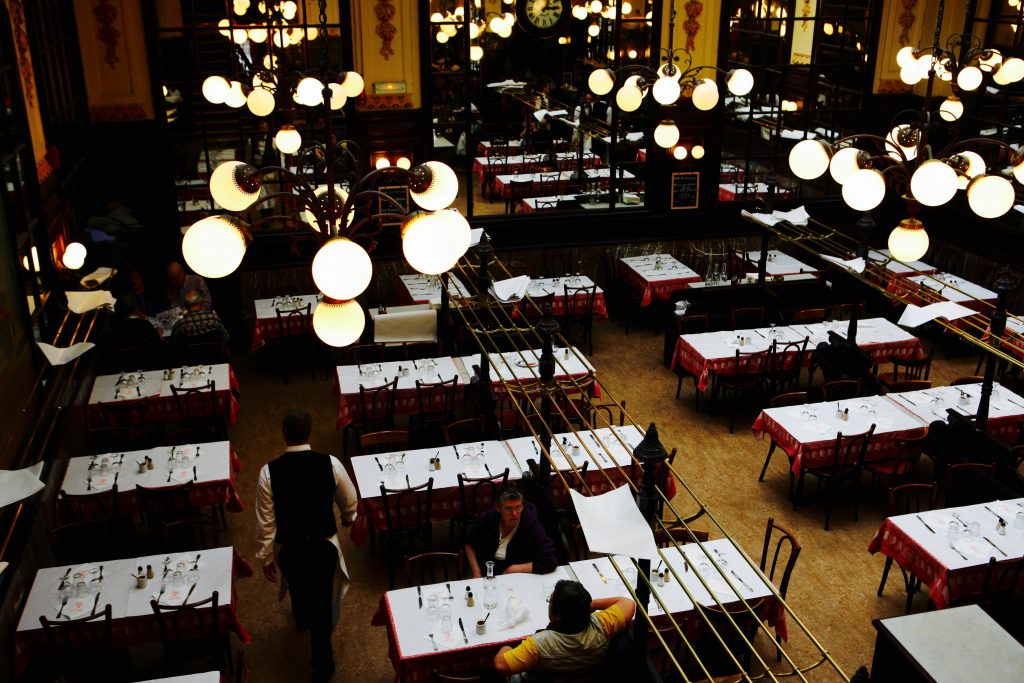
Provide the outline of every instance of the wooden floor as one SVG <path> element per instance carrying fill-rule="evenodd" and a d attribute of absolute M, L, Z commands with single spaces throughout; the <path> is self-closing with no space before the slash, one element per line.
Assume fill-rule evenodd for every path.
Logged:
<path fill-rule="evenodd" d="M 803 547 L 789 590 L 790 604 L 807 627 L 850 676 L 861 665 L 870 665 L 874 639 L 873 619 L 902 613 L 904 600 L 899 572 L 893 572 L 883 598 L 875 595 L 884 559 L 865 550 L 884 516 L 880 494 L 863 501 L 859 523 L 854 523 L 849 508 L 840 502 L 834 511 L 831 532 L 823 531 L 823 509 L 816 502 L 795 512 L 787 498 L 786 458 L 776 456 L 763 483 L 756 481 L 768 446 L 748 430 L 755 415 L 753 410 L 738 416 L 736 434 L 728 434 L 727 416 L 712 416 L 694 411 L 692 383 L 684 383 L 682 399 L 674 400 L 676 377 L 661 364 L 663 336 L 635 326 L 627 336 L 613 321 L 595 324 L 594 364 L 605 387 L 617 400 L 626 400 L 631 417 L 642 426 L 656 422 L 665 447 L 680 449 L 675 466 L 723 525 L 751 556 L 759 556 L 766 518 L 772 516 L 795 533 Z M 285 409 L 304 406 L 315 417 L 313 448 L 341 454 L 340 433 L 334 429 L 337 402 L 328 379 L 293 373 L 287 386 L 259 354 L 234 358 L 242 393 L 242 412 L 230 435 L 245 466 L 237 482 L 247 510 L 231 516 L 228 538 L 255 566 L 255 485 L 260 466 L 283 451 L 279 423 Z M 369 624 L 385 586 L 387 573 L 366 547 L 355 547 L 344 533 L 343 547 L 353 580 L 334 639 L 339 680 L 384 683 L 393 679 L 383 630 Z M 305 680 L 309 637 L 293 628 L 286 603 L 276 603 L 276 591 L 257 570 L 255 577 L 238 582 L 240 616 L 255 640 L 246 650 L 255 681 Z M 941 343 L 931 375 L 936 384 L 945 384 L 954 376 L 973 373 L 977 357 L 953 343 Z M 791 620 L 792 652 L 803 667 L 817 660 L 809 644 Z M 809 680 L 838 680 L 823 666 L 807 675 Z M 758 644 L 774 661 L 774 652 L 762 635 Z M 434 538 L 447 539 L 447 530 L 439 528 Z M 928 478 L 927 463 L 922 463 L 919 477 Z"/>

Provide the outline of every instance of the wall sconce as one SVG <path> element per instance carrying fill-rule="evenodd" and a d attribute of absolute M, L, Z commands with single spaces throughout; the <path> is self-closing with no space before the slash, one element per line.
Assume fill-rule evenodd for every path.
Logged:
<path fill-rule="evenodd" d="M 412 165 L 412 157 L 411 153 L 404 151 L 376 152 L 371 153 L 371 165 L 376 169 L 386 168 L 393 166 L 404 169 L 409 169 Z"/>
<path fill-rule="evenodd" d="M 673 157 L 678 161 L 682 161 L 688 158 L 699 160 L 703 158 L 706 151 L 702 144 L 692 144 L 688 149 L 687 144 L 676 145 L 671 152 Z"/>

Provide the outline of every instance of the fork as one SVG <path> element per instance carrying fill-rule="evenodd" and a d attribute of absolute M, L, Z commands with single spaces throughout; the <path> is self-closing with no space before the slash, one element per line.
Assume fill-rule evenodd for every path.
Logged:
<path fill-rule="evenodd" d="M 66 595 L 62 597 L 62 602 L 61 607 L 56 616 L 56 620 L 60 618 L 68 602 L 69 602 L 70 596 Z"/>
<path fill-rule="evenodd" d="M 949 542 L 949 547 L 958 555 L 964 560 L 968 560 L 967 556 L 965 555 L 955 547 L 952 541 Z"/>

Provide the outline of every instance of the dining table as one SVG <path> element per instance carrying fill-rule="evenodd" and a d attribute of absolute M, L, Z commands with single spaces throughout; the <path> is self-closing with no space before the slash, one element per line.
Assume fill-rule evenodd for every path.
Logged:
<path fill-rule="evenodd" d="M 557 317 L 565 314 L 567 297 L 566 288 L 588 288 L 596 285 L 589 276 L 578 274 L 563 276 L 532 278 L 525 293 L 534 300 L 551 296 L 552 314 Z M 603 288 L 597 286 L 594 295 L 593 316 L 599 319 L 606 320 L 608 316 Z M 513 317 L 536 316 L 542 314 L 533 305 L 527 302 L 518 302 L 513 308 Z M 578 292 L 574 295 L 581 298 L 576 307 L 581 307 L 585 304 L 582 299 L 584 293 Z"/>
<path fill-rule="evenodd" d="M 533 182 L 532 191 L 535 196 L 542 196 L 558 189 L 574 179 L 575 170 L 563 169 L 559 171 L 545 172 L 507 173 L 498 174 L 494 176 L 494 192 L 504 200 L 513 197 L 511 184 L 513 180 L 520 183 L 529 181 Z M 581 184 L 596 184 L 602 187 L 607 187 L 611 174 L 611 169 L 607 167 L 591 167 L 584 169 L 585 177 Z M 635 174 L 620 168 L 615 173 L 620 180 L 631 180 L 635 178 Z"/>
<path fill-rule="evenodd" d="M 436 383 L 458 377 L 456 392 L 457 404 L 461 404 L 464 388 L 469 378 L 462 364 L 450 356 L 434 358 L 336 366 L 334 387 L 339 398 L 336 427 L 340 429 L 351 423 L 356 416 L 360 406 L 360 387 L 368 390 L 388 384 L 394 379 L 398 379 L 395 401 L 395 413 L 404 415 L 417 412 L 419 408 L 416 389 L 417 383 Z M 439 400 L 443 399 L 441 395 L 434 397 Z"/>
<path fill-rule="evenodd" d="M 504 383 L 531 384 L 540 381 L 539 361 L 542 353 L 542 349 L 523 349 L 505 352 L 492 352 L 487 354 L 493 388 L 498 393 L 505 393 Z M 580 390 L 586 390 L 593 396 L 600 396 L 600 389 L 596 382 L 590 380 L 596 371 L 587 358 L 574 346 L 566 346 L 553 348 L 555 363 L 554 380 L 565 383 L 578 382 Z M 475 374 L 474 368 L 480 364 L 481 353 L 458 358 L 468 377 Z"/>
<path fill-rule="evenodd" d="M 767 250 L 766 259 L 766 274 L 769 278 L 796 274 L 809 273 L 813 274 L 818 273 L 819 269 L 803 262 L 777 249 Z M 761 255 L 761 251 L 743 251 L 743 257 L 753 270 L 750 272 L 757 272 Z"/>
<path fill-rule="evenodd" d="M 495 155 L 501 155 L 514 154 L 522 150 L 523 144 L 523 140 L 519 139 L 509 139 L 498 144 L 489 140 L 482 140 L 477 143 L 477 155 L 481 157 L 487 157 Z"/>
<path fill-rule="evenodd" d="M 473 165 L 473 172 L 477 174 L 480 182 L 484 183 L 487 178 L 499 175 L 526 173 L 540 171 L 552 164 L 551 155 L 542 153 L 501 156 L 487 156 L 475 157 Z M 554 164 L 559 171 L 573 170 L 578 156 L 572 152 L 560 152 L 555 155 Z M 585 154 L 583 160 L 584 168 L 595 168 L 601 164 L 602 160 L 599 156 L 592 154 Z"/>
<path fill-rule="evenodd" d="M 142 512 L 135 492 L 136 486 L 155 489 L 193 482 L 189 502 L 198 507 L 224 504 L 230 512 L 240 512 L 245 508 L 235 486 L 236 473 L 241 469 L 241 462 L 228 440 L 214 442 L 155 447 L 148 449 L 83 456 L 70 458 L 60 489 L 64 493 L 77 496 L 107 493 L 117 486 L 117 510 L 124 514 L 136 514 Z M 83 512 L 100 513 L 95 506 L 85 506 Z M 146 463 L 152 463 L 153 467 L 149 470 Z M 75 520 L 60 520 L 65 523 Z"/>
<path fill-rule="evenodd" d="M 941 301 L 952 301 L 977 312 L 990 312 L 996 304 L 998 296 L 995 292 L 953 274 L 942 272 L 910 276 L 900 281 L 891 282 L 888 288 L 907 302 L 922 306 Z"/>
<path fill-rule="evenodd" d="M 810 363 L 812 350 L 819 344 L 828 341 L 830 333 L 846 338 L 848 321 L 826 321 L 819 323 L 780 325 L 742 330 L 721 331 L 680 335 L 673 355 L 672 368 L 683 367 L 696 378 L 699 391 L 707 390 L 716 375 L 730 375 L 736 372 L 736 354 L 763 351 L 775 344 L 780 347 L 791 342 L 808 341 L 803 360 L 804 366 Z M 920 340 L 885 318 L 870 318 L 858 322 L 856 342 L 859 348 L 869 354 L 876 363 L 886 362 L 891 356 L 909 359 L 921 359 L 925 355 Z"/>
<path fill-rule="evenodd" d="M 177 606 L 199 602 L 218 592 L 218 621 L 223 632 L 233 632 L 246 644 L 252 639 L 236 613 L 237 595 L 234 589 L 234 579 L 252 576 L 253 570 L 237 551 L 231 546 L 198 551 L 170 553 L 38 569 L 29 591 L 13 638 L 16 670 L 22 670 L 32 657 L 43 655 L 49 651 L 48 642 L 39 617 L 44 616 L 51 620 L 83 618 L 101 612 L 108 603 L 111 607 L 112 629 L 115 645 L 125 647 L 162 642 L 160 623 L 150 603 L 155 599 L 162 605 Z M 139 581 L 139 574 L 147 574 L 148 568 L 153 570 L 154 578 Z M 199 636 L 198 632 L 181 635 Z"/>
<path fill-rule="evenodd" d="M 255 315 L 255 323 L 252 338 L 252 349 L 258 349 L 266 345 L 266 339 L 305 334 L 310 327 L 310 319 L 320 302 L 320 294 L 299 294 L 297 295 L 286 295 L 254 301 Z M 309 305 L 309 315 L 305 315 L 305 309 Z M 295 311 L 302 311 L 301 315 Z"/>
<path fill-rule="evenodd" d="M 206 672 L 182 675 L 156 679 L 149 679 L 140 683 L 221 683 L 221 675 L 219 671 Z"/>
<path fill-rule="evenodd" d="M 214 402 L 216 413 L 226 415 L 231 425 L 235 423 L 240 409 L 237 378 L 228 364 L 192 366 L 182 366 L 160 370 L 128 372 L 96 376 L 88 399 L 87 422 L 91 429 L 104 425 L 103 404 L 142 400 L 142 409 L 148 422 L 165 422 L 178 420 L 179 414 L 172 388 L 184 389 L 208 387 L 213 384 L 215 396 Z"/>
<path fill-rule="evenodd" d="M 416 274 L 400 275 L 398 293 L 399 303 L 404 305 L 413 304 L 428 304 L 434 307 L 440 307 L 442 296 L 442 288 L 439 276 Z M 449 274 L 449 293 L 452 297 L 467 298 L 471 296 L 471 292 L 467 288 L 456 276 Z"/>
<path fill-rule="evenodd" d="M 976 413 L 981 385 L 963 385 L 848 399 L 836 402 L 824 402 L 764 409 L 751 426 L 756 436 L 772 438 L 790 457 L 792 473 L 799 474 L 802 469 L 827 464 L 832 461 L 837 433 L 851 435 L 863 433 L 875 424 L 865 461 L 891 458 L 898 454 L 897 437 L 921 431 L 937 420 L 949 420 L 948 409 L 968 416 Z M 1024 416 L 1024 398 L 997 384 L 990 406 L 990 419 L 986 429 L 1002 440 L 1017 443 L 1019 423 Z"/>
<path fill-rule="evenodd" d="M 893 559 L 905 570 L 928 586 L 929 597 L 937 608 L 942 609 L 954 604 L 958 599 L 981 592 L 991 557 L 998 563 L 1024 557 L 1024 498 L 1008 500 L 997 500 L 986 503 L 925 511 L 886 518 L 868 545 L 868 552 L 882 554 Z M 1005 535 L 998 532 L 999 519 L 1005 524 Z"/>
<path fill-rule="evenodd" d="M 690 284 L 702 281 L 702 276 L 669 254 L 658 253 L 619 258 L 619 275 L 625 283 L 627 287 L 638 295 L 641 307 L 646 307 L 655 301 L 668 300 L 674 291 L 687 288 Z"/>

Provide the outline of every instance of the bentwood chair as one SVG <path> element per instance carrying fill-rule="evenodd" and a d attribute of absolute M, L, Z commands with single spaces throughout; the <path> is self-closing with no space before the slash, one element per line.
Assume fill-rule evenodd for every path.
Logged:
<path fill-rule="evenodd" d="M 177 411 L 178 427 L 200 427 L 209 426 L 216 430 L 220 440 L 227 439 L 226 417 L 218 411 L 215 380 L 210 379 L 202 386 L 185 388 L 172 384 L 171 389 Z"/>
<path fill-rule="evenodd" d="M 419 447 L 438 445 L 443 442 L 443 426 L 454 421 L 458 392 L 459 375 L 455 374 L 451 379 L 435 382 L 426 382 L 416 379 L 416 393 L 418 412 L 410 416 L 410 430 L 413 443 Z"/>
<path fill-rule="evenodd" d="M 807 392 L 797 391 L 777 395 L 771 399 L 770 406 L 772 408 L 791 406 L 806 404 L 808 396 Z M 772 438 L 758 481 L 763 481 L 769 464 L 773 454 L 778 446 L 777 442 Z M 793 479 L 791 468 L 790 471 L 790 481 L 792 486 Z"/>
<path fill-rule="evenodd" d="M 167 667 L 174 672 L 184 672 L 186 664 L 200 661 L 220 671 L 229 670 L 232 666 L 228 631 L 222 630 L 219 609 L 219 593 L 215 590 L 210 597 L 200 601 L 178 605 L 165 605 L 151 599 L 150 604 L 159 624 Z"/>
<path fill-rule="evenodd" d="M 286 311 L 275 309 L 278 327 L 278 336 L 269 340 L 276 349 L 276 362 L 283 375 L 285 385 L 289 383 L 289 371 L 292 366 L 308 365 L 311 379 L 315 379 L 316 369 L 316 355 L 315 340 L 312 330 L 311 302 L 304 307 Z"/>
<path fill-rule="evenodd" d="M 524 199 L 533 196 L 533 189 L 534 183 L 533 179 L 523 180 L 517 180 L 513 178 L 509 180 L 506 187 L 505 208 L 505 214 L 519 213 L 519 203 Z"/>
<path fill-rule="evenodd" d="M 508 480 L 509 468 L 505 468 L 503 472 L 484 477 L 475 478 L 466 476 L 461 472 L 457 474 L 461 509 L 460 514 L 452 518 L 449 528 L 449 544 L 452 542 L 454 529 L 458 526 L 460 533 L 460 538 L 464 540 L 469 527 L 473 524 L 479 515 L 494 506 L 497 490 L 506 484 Z"/>
<path fill-rule="evenodd" d="M 765 387 L 765 369 L 771 348 L 748 353 L 736 350 L 731 374 L 724 374 L 717 376 L 717 389 L 729 395 L 730 403 L 730 417 L 729 430 L 730 434 L 734 433 L 737 405 L 743 398 L 760 396 L 763 392 Z"/>
<path fill-rule="evenodd" d="M 976 376 L 959 376 L 950 381 L 949 386 L 957 386 L 969 384 L 979 384 L 984 382 L 984 377 L 974 375 Z"/>
<path fill-rule="evenodd" d="M 945 473 L 944 498 L 945 507 L 953 507 L 988 502 L 997 498 L 994 476 L 996 467 L 992 464 L 974 463 L 956 463 L 948 466 Z"/>
<path fill-rule="evenodd" d="M 663 527 L 660 523 L 654 530 L 654 539 L 657 546 L 663 549 L 695 542 L 704 542 L 708 541 L 710 536 L 708 531 L 704 530 L 691 529 L 681 524 L 667 524 Z"/>
<path fill-rule="evenodd" d="M 464 558 L 464 552 L 433 551 L 406 557 L 404 561 L 405 574 L 408 586 L 419 586 L 451 581 L 458 581 L 463 578 Z"/>
<path fill-rule="evenodd" d="M 47 656 L 48 664 L 59 680 L 69 683 L 92 683 L 96 681 L 128 682 L 132 680 L 131 665 L 127 650 L 115 646 L 112 628 L 112 608 L 108 602 L 100 612 L 69 620 L 49 619 L 44 615 L 39 618 L 49 645 Z"/>
<path fill-rule="evenodd" d="M 937 484 L 910 483 L 892 487 L 888 490 L 887 501 L 887 513 L 888 517 L 928 511 L 933 509 L 937 493 Z M 899 566 L 904 581 L 906 596 L 905 613 L 910 614 L 914 595 L 920 589 L 921 580 L 912 573 Z M 887 555 L 877 592 L 877 596 L 882 596 L 893 561 L 891 556 Z"/>
<path fill-rule="evenodd" d="M 384 528 L 381 532 L 381 541 L 389 566 L 389 588 L 393 588 L 395 568 L 408 553 L 403 552 L 407 549 L 417 552 L 432 550 L 432 523 L 430 515 L 434 480 L 431 476 L 427 481 L 419 485 L 400 489 L 390 489 L 381 484 L 380 490 L 384 519 Z"/>
<path fill-rule="evenodd" d="M 190 481 L 185 483 L 153 488 L 137 485 L 135 490 L 151 542 L 162 539 L 165 526 L 175 522 L 194 522 L 200 531 L 203 547 L 208 547 L 204 524 L 210 524 L 214 543 L 218 540 L 219 524 L 215 512 L 210 515 L 203 514 L 202 510 L 191 502 L 191 498 L 194 482 Z"/>
<path fill-rule="evenodd" d="M 888 478 L 894 482 L 898 482 L 909 477 L 915 470 L 927 441 L 928 431 L 926 426 L 908 433 L 901 434 L 894 439 L 896 452 L 892 458 L 877 460 L 865 461 L 865 469 L 871 474 L 873 484 L 881 477 Z"/>
<path fill-rule="evenodd" d="M 844 379 L 825 382 L 822 388 L 823 400 L 827 402 L 832 402 L 855 398 L 861 394 L 861 384 L 860 380 Z"/>
<path fill-rule="evenodd" d="M 775 523 L 774 518 L 768 517 L 759 568 L 771 582 L 777 585 L 780 596 L 785 600 L 794 568 L 801 551 L 801 546 L 793 534 L 786 528 Z M 778 645 L 781 641 L 781 637 L 777 633 L 776 637 L 777 647 L 777 660 L 781 662 L 781 650 Z M 776 577 L 776 571 L 781 571 L 778 581 Z M 769 563 L 769 554 L 771 558 Z"/>
<path fill-rule="evenodd" d="M 904 381 L 890 382 L 883 385 L 886 394 L 891 394 L 930 389 L 932 385 L 931 380 L 902 380 Z"/>
<path fill-rule="evenodd" d="M 343 456 L 347 458 L 348 454 L 348 435 L 349 431 L 359 434 L 368 432 L 390 430 L 395 427 L 395 411 L 398 377 L 380 386 L 366 388 L 361 382 L 359 388 L 359 401 L 357 405 L 357 411 L 351 422 L 342 429 Z"/>
<path fill-rule="evenodd" d="M 801 309 L 794 312 L 791 319 L 791 324 L 812 324 L 824 322 L 826 312 L 825 308 L 810 308 L 808 309 Z"/>
<path fill-rule="evenodd" d="M 593 317 L 597 285 L 593 284 L 589 286 L 572 287 L 564 284 L 564 311 L 562 317 L 562 334 L 568 338 L 573 328 L 580 327 L 583 339 L 588 344 L 588 355 L 593 354 L 593 341 L 592 337 Z"/>
<path fill-rule="evenodd" d="M 142 398 L 125 399 L 98 403 L 99 420 L 98 424 L 91 424 L 89 439 L 95 446 L 95 450 L 100 452 L 118 450 L 141 450 L 152 446 L 154 426 L 146 415 L 146 399 Z M 103 448 L 116 444 L 119 448 Z"/>
<path fill-rule="evenodd" d="M 407 450 L 409 445 L 409 430 L 384 430 L 375 432 L 368 432 L 359 436 L 360 452 L 364 454 L 371 454 L 388 453 Z"/>
<path fill-rule="evenodd" d="M 833 448 L 832 457 L 824 464 L 812 466 L 802 466 L 797 483 L 797 493 L 794 509 L 798 508 L 803 492 L 803 483 L 807 473 L 818 478 L 825 501 L 826 510 L 824 527 L 827 532 L 830 528 L 831 510 L 838 490 L 845 482 L 850 482 L 853 488 L 854 522 L 859 520 L 859 482 L 864 465 L 864 460 L 876 427 L 873 423 L 866 432 L 850 435 L 837 434 Z"/>
<path fill-rule="evenodd" d="M 893 355 L 888 356 L 893 368 L 890 372 L 878 374 L 878 378 L 882 385 L 887 388 L 887 393 L 893 393 L 897 391 L 890 386 L 899 382 L 914 380 L 928 380 L 933 358 L 934 348 L 922 359 L 908 359 Z"/>
<path fill-rule="evenodd" d="M 771 350 L 766 363 L 765 378 L 769 394 L 774 395 L 782 391 L 796 391 L 800 384 L 800 376 L 809 340 L 806 336 L 803 340 L 781 343 L 777 339 L 772 343 Z"/>
<path fill-rule="evenodd" d="M 477 416 L 479 417 L 467 418 L 450 423 L 443 426 L 443 431 L 446 445 L 456 445 L 464 443 L 485 441 L 485 422 L 483 416 Z"/>
<path fill-rule="evenodd" d="M 742 307 L 730 309 L 731 322 L 734 330 L 740 330 L 756 328 L 764 325 L 765 311 L 765 306 L 758 307 Z"/>

